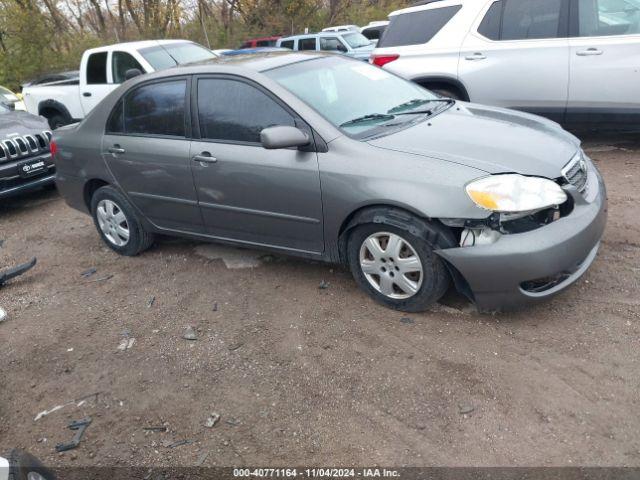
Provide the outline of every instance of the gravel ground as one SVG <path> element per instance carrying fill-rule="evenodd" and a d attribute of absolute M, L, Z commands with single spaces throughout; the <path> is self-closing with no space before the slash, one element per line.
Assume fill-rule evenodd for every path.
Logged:
<path fill-rule="evenodd" d="M 544 305 L 516 313 L 493 316 L 480 315 L 454 293 L 431 311 L 408 316 L 376 305 L 357 288 L 349 273 L 339 267 L 180 240 L 165 240 L 140 257 L 123 259 L 103 246 L 89 217 L 68 208 L 53 190 L 0 203 L 0 267 L 39 257 L 35 269 L 0 290 L 0 304 L 9 314 L 0 329 L 0 449 L 23 447 L 52 465 L 226 465 L 391 465 L 434 466 L 640 465 L 640 341 L 640 193 L 640 143 L 609 141 L 589 144 L 589 152 L 605 176 L 610 198 L 609 223 L 598 259 L 576 286 Z M 79 448 L 59 455 L 53 446 L 72 437 L 66 423 L 87 416 L 94 418 Z M 193 327 L 197 341 L 182 338 L 188 326 Z M 221 416 L 213 428 L 206 425 L 214 414 Z M 60 409 L 34 420 L 39 413 L 63 405 Z M 88 277 L 80 275 L 92 267 L 97 271 Z M 151 431 L 145 427 L 164 427 L 167 431 Z"/>

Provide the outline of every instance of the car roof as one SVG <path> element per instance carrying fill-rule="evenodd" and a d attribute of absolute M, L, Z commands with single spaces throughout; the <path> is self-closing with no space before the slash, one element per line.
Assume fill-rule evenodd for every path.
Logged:
<path fill-rule="evenodd" d="M 286 37 L 283 37 L 279 40 L 285 40 L 301 38 L 320 37 L 334 37 L 337 35 L 343 36 L 344 35 L 348 35 L 356 33 L 359 33 L 359 31 L 353 30 L 346 31 L 337 31 L 321 32 L 305 34 L 299 34 Z"/>
<path fill-rule="evenodd" d="M 465 3 L 464 0 L 422 0 L 414 3 L 409 7 L 394 11 L 389 14 L 389 17 L 403 14 L 444 7 L 461 5 Z M 487 3 L 477 0 L 468 3 L 475 4 L 482 6 Z"/>
<path fill-rule="evenodd" d="M 89 52 L 95 52 L 113 49 L 114 47 L 118 47 L 138 49 L 163 45 L 188 42 L 189 43 L 195 43 L 191 41 L 184 39 L 159 39 L 157 40 L 149 40 L 126 42 L 107 45 L 87 50 Z"/>
<path fill-rule="evenodd" d="M 148 78 L 153 77 L 158 78 L 186 73 L 188 74 L 209 73 L 217 71 L 229 72 L 230 70 L 262 72 L 292 64 L 322 58 L 334 58 L 335 54 L 311 51 L 293 51 L 285 49 L 286 50 L 271 51 L 232 55 L 225 55 L 212 59 L 181 65 L 135 78 Z"/>

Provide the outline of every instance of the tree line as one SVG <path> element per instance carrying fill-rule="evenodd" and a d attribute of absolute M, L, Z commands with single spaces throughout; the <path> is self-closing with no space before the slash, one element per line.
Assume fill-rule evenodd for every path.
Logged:
<path fill-rule="evenodd" d="M 326 26 L 338 24 L 352 24 L 363 25 L 373 20 L 384 20 L 390 11 L 407 5 L 407 0 L 140 0 L 0 0 L 0 85 L 18 90 L 20 84 L 44 73 L 78 68 L 81 55 L 85 49 L 107 44 L 145 39 L 172 38 L 187 38 L 212 48 L 237 48 L 244 39 L 257 36 L 294 34 L 303 32 L 306 27 L 315 32 Z"/>

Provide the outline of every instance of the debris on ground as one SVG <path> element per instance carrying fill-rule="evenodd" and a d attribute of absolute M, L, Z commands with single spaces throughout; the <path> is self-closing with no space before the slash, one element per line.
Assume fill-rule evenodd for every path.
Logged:
<path fill-rule="evenodd" d="M 117 348 L 117 350 L 122 351 L 128 350 L 133 347 L 136 341 L 136 339 L 132 337 L 130 338 L 126 337 L 128 338 L 123 338 Z"/>
<path fill-rule="evenodd" d="M 197 334 L 195 330 L 192 326 L 188 326 L 185 330 L 182 337 L 187 340 L 192 341 L 194 341 L 198 339 L 198 338 Z"/>
<path fill-rule="evenodd" d="M 218 311 L 218 302 L 214 302 L 212 310 L 215 312 Z"/>
<path fill-rule="evenodd" d="M 208 450 L 207 452 L 205 452 L 201 455 L 200 456 L 195 463 L 195 466 L 198 467 L 203 465 L 207 458 L 209 454 Z"/>
<path fill-rule="evenodd" d="M 81 420 L 73 421 L 68 425 L 69 429 L 76 432 L 73 438 L 70 442 L 66 443 L 60 443 L 55 446 L 56 452 L 62 452 L 74 449 L 79 445 L 85 431 L 91 423 L 92 419 L 88 417 Z"/>
<path fill-rule="evenodd" d="M 147 308 L 150 308 L 154 305 L 156 298 L 155 296 L 152 296 L 149 300 L 147 304 Z"/>
<path fill-rule="evenodd" d="M 205 422 L 205 426 L 208 428 L 213 428 L 216 424 L 220 419 L 220 415 L 216 412 L 212 412 Z"/>
<path fill-rule="evenodd" d="M 238 426 L 240 425 L 240 421 L 234 418 L 227 418 L 229 419 L 225 420 L 225 423 L 232 426 Z"/>
<path fill-rule="evenodd" d="M 103 277 L 92 280 L 87 281 L 86 283 L 95 283 L 105 281 L 110 279 L 113 278 L 114 274 L 110 274 Z"/>
<path fill-rule="evenodd" d="M 5 283 L 14 278 L 23 274 L 35 266 L 38 260 L 34 257 L 30 261 L 12 268 L 7 269 L 3 271 L 0 271 L 0 287 L 2 287 Z"/>
<path fill-rule="evenodd" d="M 50 409 L 39 412 L 34 419 L 35 422 L 42 418 L 61 409 L 74 404 L 78 407 L 80 407 L 86 404 L 87 400 L 91 398 L 96 398 L 102 392 L 96 392 L 91 394 L 90 394 L 75 400 L 70 401 L 63 404 L 58 405 Z"/>
<path fill-rule="evenodd" d="M 194 440 L 187 440 L 189 439 L 185 440 L 178 441 L 174 442 L 165 444 L 166 448 L 175 448 L 180 446 L 187 445 L 194 443 Z"/>
<path fill-rule="evenodd" d="M 322 290 L 330 288 L 329 287 L 329 282 L 322 280 L 319 285 L 318 288 Z"/>
<path fill-rule="evenodd" d="M 85 278 L 88 278 L 97 273 L 97 269 L 94 267 L 92 267 L 82 272 L 81 273 L 80 275 Z"/>
<path fill-rule="evenodd" d="M 242 342 L 235 342 L 237 343 L 233 343 L 228 346 L 228 350 L 233 351 L 234 351 L 242 347 L 245 344 Z"/>
<path fill-rule="evenodd" d="M 168 427 L 166 426 L 152 426 L 148 427 L 143 427 L 144 432 L 145 431 L 158 432 L 166 432 L 168 431 Z"/>
<path fill-rule="evenodd" d="M 403 317 L 400 319 L 401 323 L 406 324 L 413 324 L 414 322 L 414 320 L 412 318 L 408 317 Z"/>
<path fill-rule="evenodd" d="M 2 322 L 7 318 L 7 314 L 5 310 L 4 309 L 0 307 L 0 322 Z"/>
<path fill-rule="evenodd" d="M 475 409 L 472 405 L 468 404 L 459 404 L 459 413 L 465 415 L 472 413 Z"/>

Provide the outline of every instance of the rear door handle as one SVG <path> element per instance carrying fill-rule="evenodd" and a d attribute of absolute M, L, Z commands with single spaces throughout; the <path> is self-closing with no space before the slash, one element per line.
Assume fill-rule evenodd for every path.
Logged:
<path fill-rule="evenodd" d="M 576 55 L 581 56 L 595 56 L 602 55 L 603 51 L 599 49 L 595 48 L 589 48 L 585 50 L 580 50 L 576 52 Z"/>
<path fill-rule="evenodd" d="M 197 155 L 193 156 L 192 160 L 197 162 L 204 163 L 215 163 L 217 162 L 217 158 L 213 157 L 210 152 L 204 151 Z"/>
<path fill-rule="evenodd" d="M 114 155 L 119 154 L 123 154 L 125 153 L 125 149 L 121 148 L 120 147 L 119 145 L 115 145 L 109 148 L 108 147 L 108 152 L 114 154 Z"/>
<path fill-rule="evenodd" d="M 465 57 L 466 60 L 472 61 L 483 60 L 487 58 L 486 55 L 485 55 L 480 52 L 476 52 L 472 54 Z"/>
<path fill-rule="evenodd" d="M 83 95 L 85 97 L 91 97 L 92 95 L 92 93 L 90 92 L 84 92 Z"/>

